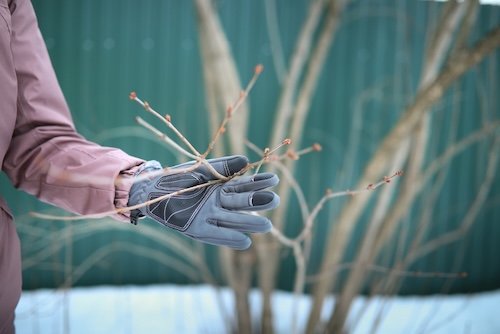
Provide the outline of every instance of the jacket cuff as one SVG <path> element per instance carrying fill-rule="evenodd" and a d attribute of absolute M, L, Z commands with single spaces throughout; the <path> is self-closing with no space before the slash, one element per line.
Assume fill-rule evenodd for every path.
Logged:
<path fill-rule="evenodd" d="M 146 164 L 144 161 L 142 164 L 138 165 L 126 170 L 121 171 L 117 179 L 120 182 L 116 182 L 115 195 L 115 199 L 114 204 L 117 209 L 126 207 L 129 199 L 129 193 L 133 183 L 133 179 L 136 174 L 140 173 L 140 169 L 144 167 Z M 130 222 L 130 213 L 128 210 L 127 212 L 119 213 L 112 215 L 111 217 L 117 220 L 125 222 Z"/>

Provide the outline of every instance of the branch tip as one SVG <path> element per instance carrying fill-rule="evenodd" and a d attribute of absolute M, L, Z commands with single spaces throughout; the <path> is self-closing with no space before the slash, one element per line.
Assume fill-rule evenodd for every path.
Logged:
<path fill-rule="evenodd" d="M 129 99 L 133 100 L 137 99 L 135 98 L 137 97 L 135 92 L 130 92 L 129 97 Z"/>
<path fill-rule="evenodd" d="M 255 75 L 259 75 L 263 70 L 263 65 L 261 64 L 257 64 L 259 65 L 256 65 L 254 69 L 254 73 Z"/>
<path fill-rule="evenodd" d="M 285 139 L 284 139 L 282 143 L 283 145 L 287 145 L 291 144 L 291 139 L 289 138 Z"/>
<path fill-rule="evenodd" d="M 322 146 L 320 144 L 316 143 L 314 145 L 313 143 L 312 149 L 315 151 L 320 151 L 322 150 Z"/>

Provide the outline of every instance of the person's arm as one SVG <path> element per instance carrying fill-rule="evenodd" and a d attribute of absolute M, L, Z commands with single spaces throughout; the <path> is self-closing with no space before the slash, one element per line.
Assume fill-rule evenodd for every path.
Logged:
<path fill-rule="evenodd" d="M 41 200 L 79 214 L 89 214 L 109 211 L 127 204 L 131 182 L 127 182 L 143 162 L 141 159 L 131 157 L 119 149 L 103 147 L 86 140 L 76 132 L 66 103 L 58 83 L 30 1 L 14 0 L 9 3 L 11 14 L 11 44 L 12 58 L 18 87 L 17 114 L 15 129 L 3 165 L 3 169 L 15 187 L 34 195 Z M 128 220 L 127 215 L 114 215 L 115 219 Z"/>

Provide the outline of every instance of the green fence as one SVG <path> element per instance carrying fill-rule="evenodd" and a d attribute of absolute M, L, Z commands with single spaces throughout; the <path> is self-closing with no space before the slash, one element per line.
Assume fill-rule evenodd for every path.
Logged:
<path fill-rule="evenodd" d="M 103 145 L 118 147 L 133 155 L 174 165 L 179 159 L 176 154 L 135 123 L 133 117 L 144 112 L 128 98 L 129 91 L 134 91 L 160 111 L 171 115 L 179 129 L 198 147 L 205 147 L 209 137 L 195 10 L 192 2 L 167 0 L 131 1 L 104 0 L 72 1 L 33 1 L 43 35 L 78 130 L 86 137 Z M 344 14 L 315 93 L 303 140 L 303 147 L 318 142 L 324 147 L 322 152 L 300 160 L 296 170 L 311 206 L 323 195 L 326 188 L 343 190 L 354 186 L 368 160 L 415 93 L 420 74 L 427 27 L 439 4 L 426 1 L 377 1 L 359 0 L 350 2 Z M 157 234 L 173 234 L 150 221 L 143 221 L 136 227 L 107 220 L 72 223 L 36 220 L 26 214 L 30 211 L 60 212 L 12 188 L 6 177 L 1 174 L 2 193 L 13 210 L 23 246 L 25 290 L 64 284 L 85 285 L 171 282 L 190 283 L 199 281 L 182 270 L 182 256 L 172 252 L 168 261 L 157 260 L 166 251 L 161 242 L 136 232 L 143 227 Z M 279 98 L 281 73 L 273 58 L 264 1 L 225 1 L 215 1 L 243 83 L 250 79 L 254 65 L 263 63 L 265 70 L 249 97 L 250 109 L 249 140 L 262 147 L 268 146 L 271 124 Z M 425 271 L 468 271 L 469 278 L 454 281 L 450 292 L 470 292 L 500 288 L 500 178 L 496 175 L 486 201 L 466 237 L 416 262 L 411 269 Z M 433 110 L 431 137 L 426 164 L 444 151 L 454 115 L 459 115 L 456 138 L 464 138 L 485 122 L 499 119 L 500 107 L 498 98 L 500 73 L 498 50 L 468 73 Z M 473 145 L 454 158 L 432 214 L 431 237 L 458 226 L 472 203 L 484 177 L 491 138 Z M 303 0 L 276 0 L 276 15 L 285 62 L 288 63 L 310 2 Z M 317 270 L 324 251 L 325 236 L 346 200 L 341 199 L 326 206 L 319 218 L 312 253 L 311 274 Z M 500 7 L 481 6 L 471 41 L 500 23 Z M 409 277 L 403 286 L 401 293 L 436 293 L 443 287 L 443 281 Z M 279 288 L 290 289 L 295 268 L 290 253 L 284 252 L 279 281 Z M 406 219 L 401 233 L 412 234 L 422 211 L 427 210 L 421 198 Z M 345 262 L 353 258 L 369 217 L 365 217 L 357 227 Z M 297 206 L 291 203 L 288 218 L 295 222 L 286 232 L 292 234 L 300 229 Z M 205 257 L 213 270 L 219 269 L 215 249 L 208 245 Z M 158 255 L 145 257 L 148 250 Z M 105 246 L 109 252 L 98 253 Z"/>

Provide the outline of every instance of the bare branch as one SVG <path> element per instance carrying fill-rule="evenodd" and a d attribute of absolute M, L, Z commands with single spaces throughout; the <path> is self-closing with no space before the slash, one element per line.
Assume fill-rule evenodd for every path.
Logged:
<path fill-rule="evenodd" d="M 365 168 L 365 172 L 360 182 L 366 183 L 365 179 L 369 177 L 372 179 L 381 174 L 381 170 L 386 168 L 387 159 L 394 151 L 401 141 L 410 131 L 436 101 L 442 97 L 446 89 L 469 69 L 477 64 L 500 45 L 500 27 L 497 27 L 487 34 L 471 48 L 463 51 L 453 58 L 449 60 L 446 66 L 433 82 L 419 92 L 414 101 L 406 110 L 400 120 L 383 141 L 370 162 Z"/>
<path fill-rule="evenodd" d="M 449 162 L 451 158 L 461 152 L 472 144 L 482 139 L 493 131 L 500 127 L 500 121 L 489 124 L 483 128 L 471 134 L 455 144 L 450 146 L 441 156 L 433 160 L 420 177 L 413 181 L 413 187 L 410 188 L 411 194 L 408 194 L 412 197 L 416 196 L 424 187 L 430 179 L 439 169 L 443 167 L 445 163 Z M 390 227 L 398 221 L 406 211 L 401 209 L 396 205 L 394 209 L 386 219 L 386 228 L 379 233 L 373 252 L 375 255 L 382 247 L 382 246 L 392 235 Z"/>
<path fill-rule="evenodd" d="M 274 123 L 273 137 L 271 139 L 271 143 L 277 143 L 281 138 L 288 137 L 285 132 L 289 128 L 289 124 L 293 109 L 293 98 L 299 83 L 300 77 L 310 52 L 314 34 L 317 25 L 320 21 L 320 19 L 324 5 L 324 0 L 313 0 L 310 5 L 307 16 L 296 43 L 288 71 L 284 83 Z"/>
<path fill-rule="evenodd" d="M 215 8 L 211 0 L 193 0 L 194 6 L 196 11 L 202 64 L 203 65 L 205 89 L 207 96 L 211 128 L 210 134 L 217 133 L 217 126 L 220 122 L 220 113 L 233 99 L 242 90 L 242 85 L 229 42 L 225 34 Z M 245 147 L 243 142 L 246 137 L 247 127 L 248 109 L 245 103 L 241 109 L 231 127 L 228 131 L 230 139 L 229 144 L 230 152 L 244 152 Z M 222 155 L 224 150 L 220 149 L 216 153 Z"/>
<path fill-rule="evenodd" d="M 273 60 L 274 66 L 278 80 L 281 84 L 283 82 L 286 74 L 286 70 L 285 59 L 281 43 L 281 38 L 278 23 L 278 19 L 276 11 L 276 4 L 275 0 L 269 0 L 265 1 L 264 0 L 266 21 L 267 30 L 270 42 L 270 46 Z"/>
<path fill-rule="evenodd" d="M 402 277 L 434 278 L 465 278 L 469 275 L 465 272 L 449 273 L 451 272 L 431 272 L 415 271 L 403 270 L 396 268 L 386 267 L 370 263 L 362 263 L 361 265 L 365 271 L 369 271 L 388 275 L 392 275 Z M 307 276 L 306 281 L 307 284 L 316 283 L 340 272 L 346 270 L 351 269 L 361 264 L 355 262 L 350 262 L 348 263 L 342 263 L 323 271 L 319 274 Z"/>
<path fill-rule="evenodd" d="M 144 102 L 138 98 L 134 92 L 131 92 L 129 98 L 134 100 L 144 107 L 146 111 L 147 111 L 153 115 L 167 125 L 188 147 L 195 156 L 199 156 L 200 154 L 194 147 L 174 125 L 172 124 L 170 116 L 168 114 L 164 117 L 157 112 L 146 102 Z"/>
<path fill-rule="evenodd" d="M 220 135 L 225 132 L 225 127 L 227 123 L 232 116 L 242 105 L 263 69 L 263 65 L 257 65 L 254 70 L 254 74 L 244 91 L 240 92 L 239 96 L 234 105 L 228 106 L 225 116 L 214 135 L 205 152 L 202 156 L 204 158 L 208 155 L 213 148 Z"/>
<path fill-rule="evenodd" d="M 473 203 L 469 209 L 460 226 L 456 229 L 438 237 L 430 241 L 410 254 L 408 256 L 405 262 L 413 262 L 417 259 L 443 246 L 460 238 L 469 230 L 486 199 L 497 170 L 498 162 L 498 157 L 500 150 L 500 135 L 497 135 L 495 142 L 490 150 L 485 178 L 484 179 Z"/>
<path fill-rule="evenodd" d="M 137 123 L 153 133 L 159 138 L 164 141 L 169 145 L 179 152 L 188 157 L 192 159 L 196 159 L 196 155 L 194 155 L 187 151 L 176 143 L 176 142 L 152 125 L 140 117 L 138 115 L 135 119 Z"/>
<path fill-rule="evenodd" d="M 480 129 L 470 134 L 453 145 L 447 148 L 447 150 L 437 158 L 432 161 L 427 167 L 422 174 L 420 178 L 416 183 L 418 185 L 423 185 L 427 183 L 435 174 L 439 170 L 453 158 L 460 153 L 469 147 L 473 144 L 481 140 L 490 135 L 496 131 L 500 128 L 500 120 L 498 120 L 487 124 Z"/>
<path fill-rule="evenodd" d="M 500 45 L 500 27 L 497 27 L 487 34 L 471 48 L 464 50 L 448 61 L 445 67 L 436 78 L 428 86 L 421 89 L 412 104 L 408 107 L 399 121 L 393 128 L 380 145 L 371 160 L 366 166 L 363 174 L 358 184 L 367 184 L 368 180 L 378 178 L 387 167 L 388 162 L 402 141 L 414 128 L 429 110 L 432 105 L 442 97 L 447 88 L 470 68 L 477 64 Z M 329 254 L 322 263 L 323 268 L 330 267 L 340 262 L 340 258 L 354 228 L 355 224 L 367 203 L 367 197 L 360 196 L 352 199 L 344 208 L 338 221 L 328 238 L 326 253 Z M 316 300 L 309 319 L 311 326 L 318 321 L 323 299 L 333 282 L 333 278 L 321 282 L 317 285 L 314 294 Z"/>
<path fill-rule="evenodd" d="M 33 217 L 41 219 L 53 220 L 72 221 L 101 218 L 115 214 L 127 212 L 147 206 L 169 198 L 175 196 L 198 189 L 214 185 L 223 182 L 223 180 L 216 180 L 188 188 L 183 189 L 166 195 L 161 196 L 157 198 L 132 206 L 120 208 L 110 211 L 93 214 L 76 216 L 64 216 L 48 215 L 40 213 L 32 212 L 29 214 Z"/>

